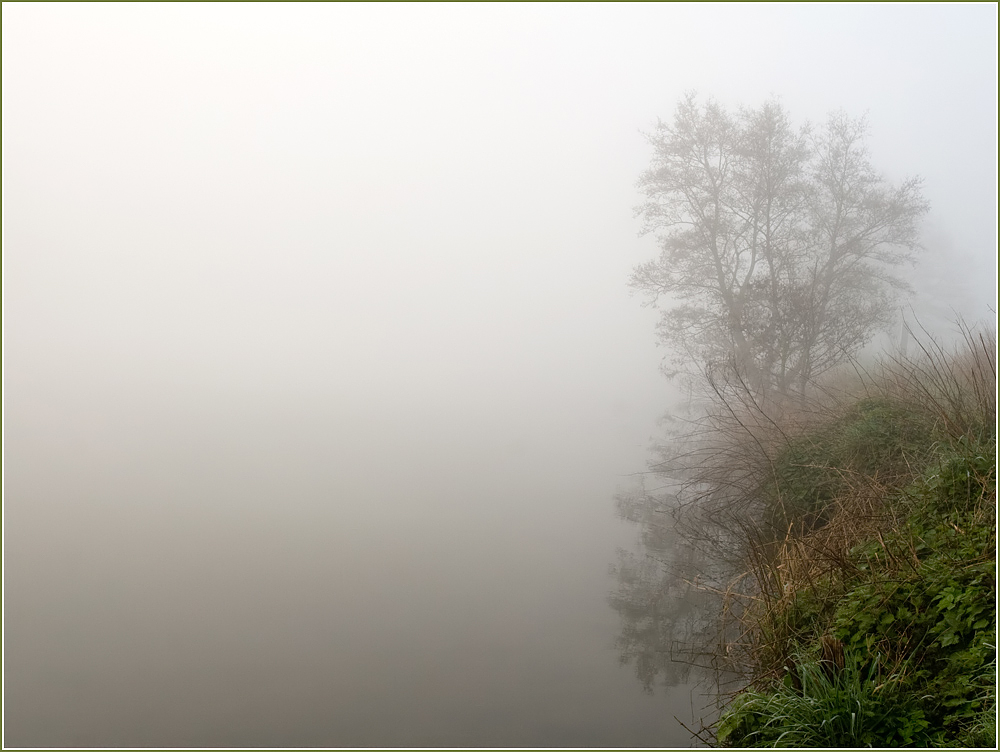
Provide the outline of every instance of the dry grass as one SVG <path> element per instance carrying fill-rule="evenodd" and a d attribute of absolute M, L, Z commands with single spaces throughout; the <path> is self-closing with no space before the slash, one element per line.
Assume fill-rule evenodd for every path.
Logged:
<path fill-rule="evenodd" d="M 919 346 L 915 358 L 892 357 L 864 370 L 858 364 L 814 389 L 815 398 L 762 405 L 738 389 L 713 387 L 716 408 L 698 424 L 683 453 L 673 453 L 661 469 L 684 481 L 687 504 L 682 510 L 681 525 L 693 539 L 701 536 L 707 546 L 717 546 L 720 533 L 704 533 L 713 526 L 735 545 L 732 563 L 740 573 L 725 582 L 696 583 L 717 595 L 721 604 L 717 635 L 717 664 L 752 681 L 771 679 L 782 671 L 795 638 L 788 624 L 796 595 L 805 590 L 821 594 L 826 586 L 851 572 L 850 550 L 863 541 L 878 540 L 897 525 L 899 512 L 888 502 L 925 470 L 928 454 L 967 439 L 996 439 L 996 336 L 961 324 L 962 341 L 952 349 L 926 336 L 915 338 Z M 832 474 L 837 492 L 825 503 L 821 520 L 777 529 L 761 522 L 766 505 L 778 506 L 784 519 L 795 517 L 782 490 L 789 468 L 781 466 L 781 457 L 791 447 L 841 420 L 862 400 L 878 400 L 920 426 L 918 446 L 901 446 L 875 466 L 835 462 L 796 466 L 804 475 L 811 472 Z M 815 444 L 821 454 L 824 448 L 822 435 Z M 830 457 L 840 457 L 832 447 Z"/>

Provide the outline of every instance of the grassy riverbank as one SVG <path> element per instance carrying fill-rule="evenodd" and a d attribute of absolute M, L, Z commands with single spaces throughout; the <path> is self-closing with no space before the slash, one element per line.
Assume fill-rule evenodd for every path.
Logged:
<path fill-rule="evenodd" d="M 747 582 L 731 603 L 739 628 L 727 649 L 740 656 L 749 684 L 731 698 L 713 731 L 719 744 L 730 746 L 969 746 L 996 747 L 996 411 L 995 338 L 967 332 L 964 347 L 954 352 L 928 345 L 917 359 L 896 360 L 875 374 L 865 374 L 820 417 L 773 426 L 782 439 L 767 446 L 767 468 L 755 492 L 763 501 L 756 528 L 746 530 Z"/>

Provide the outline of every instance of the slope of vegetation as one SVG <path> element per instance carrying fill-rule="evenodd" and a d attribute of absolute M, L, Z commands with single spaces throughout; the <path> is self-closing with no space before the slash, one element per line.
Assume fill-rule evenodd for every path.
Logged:
<path fill-rule="evenodd" d="M 728 594 L 727 614 L 736 618 L 738 629 L 728 631 L 724 650 L 747 676 L 747 685 L 733 696 L 713 730 L 717 744 L 742 747 L 915 746 L 996 747 L 996 338 L 968 332 L 963 350 L 953 353 L 928 345 L 917 360 L 898 361 L 853 383 L 851 397 L 796 427 L 787 416 L 771 423 L 781 441 L 754 441 L 766 456 L 767 472 L 761 473 L 752 492 L 759 505 L 743 519 L 747 586 Z"/>

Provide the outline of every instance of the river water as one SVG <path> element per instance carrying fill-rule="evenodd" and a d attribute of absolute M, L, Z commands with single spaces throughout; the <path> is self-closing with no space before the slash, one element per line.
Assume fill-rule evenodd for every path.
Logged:
<path fill-rule="evenodd" d="M 424 403 L 354 401 L 335 394 L 271 394 L 265 399 L 177 387 L 151 391 L 75 385 L 67 378 L 37 384 L 9 379 L 5 423 L 5 741 L 8 746 L 347 746 L 692 746 L 676 716 L 690 725 L 704 714 L 705 698 L 685 685 L 645 694 L 631 667 L 619 665 L 615 641 L 621 623 L 606 599 L 616 583 L 608 572 L 618 547 L 631 545 L 637 532 L 615 518 L 611 498 L 629 470 L 642 468 L 646 450 L 624 426 L 632 407 L 573 409 L 555 393 L 517 402 L 455 404 L 444 395 Z"/>

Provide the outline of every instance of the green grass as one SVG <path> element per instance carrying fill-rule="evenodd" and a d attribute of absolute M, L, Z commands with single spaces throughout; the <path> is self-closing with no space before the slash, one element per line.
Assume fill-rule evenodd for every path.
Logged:
<path fill-rule="evenodd" d="M 878 473 L 884 478 L 897 478 L 910 472 L 913 464 L 926 458 L 930 436 L 936 432 L 933 418 L 882 398 L 866 398 L 853 405 L 842 415 L 804 435 L 790 440 L 773 462 L 772 474 L 761 494 L 768 500 L 765 522 L 775 536 L 782 537 L 790 528 L 808 531 L 828 522 L 836 499 L 844 494 L 858 477 Z"/>
<path fill-rule="evenodd" d="M 749 545 L 756 588 L 742 617 L 743 654 L 749 662 L 747 686 L 728 704 L 715 727 L 716 741 L 723 746 L 768 747 L 996 747 L 996 480 L 995 339 L 969 337 L 970 351 L 946 357 L 939 348 L 924 364 L 908 363 L 857 401 L 787 439 L 772 456 L 770 477 L 759 490 L 764 503 L 760 532 Z M 839 670 L 820 651 L 823 641 L 843 646 L 844 666 Z"/>
<path fill-rule="evenodd" d="M 717 738 L 720 743 L 748 747 L 853 747 L 926 745 L 930 742 L 929 723 L 916 699 L 899 690 L 899 677 L 884 671 L 879 654 L 861 659 L 854 653 L 845 653 L 845 666 L 838 671 L 832 664 L 803 653 L 796 656 L 785 679 L 770 692 L 744 692 L 730 707 L 717 728 Z"/>
<path fill-rule="evenodd" d="M 770 631 L 784 630 L 791 658 L 786 675 L 740 695 L 721 718 L 717 731 L 719 743 L 738 746 L 991 746 L 995 736 L 995 636 L 996 632 L 995 523 L 995 446 L 958 445 L 964 452 L 951 451 L 892 501 L 905 516 L 896 528 L 854 547 L 849 554 L 848 566 L 809 587 L 799 588 L 782 611 L 771 614 Z M 815 653 L 817 643 L 827 633 L 842 641 L 847 658 L 844 670 L 832 676 Z"/>

